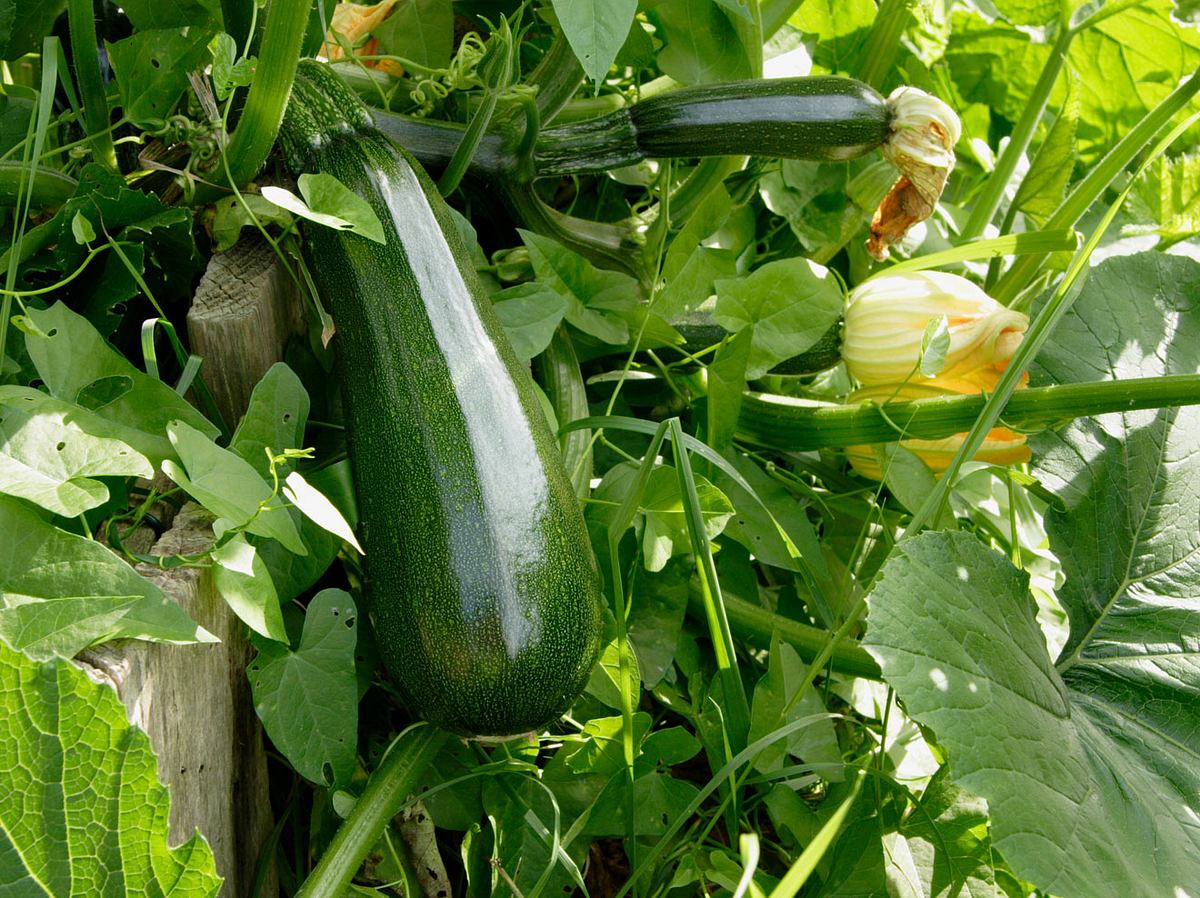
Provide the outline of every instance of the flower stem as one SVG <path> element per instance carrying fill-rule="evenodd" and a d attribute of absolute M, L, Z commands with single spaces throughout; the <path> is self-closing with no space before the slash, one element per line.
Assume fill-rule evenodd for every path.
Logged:
<path fill-rule="evenodd" d="M 786 397 L 752 393 L 744 398 L 738 424 L 738 438 L 753 444 L 788 451 L 805 451 L 823 448 L 886 442 L 904 438 L 937 439 L 968 431 L 985 406 L 985 395 L 942 397 L 887 404 L 885 410 L 870 402 L 854 405 L 807 405 Z M 1059 385 L 1016 391 L 1002 412 L 1002 424 L 1018 431 L 1043 429 L 1074 418 L 1137 410 L 1200 404 L 1200 375 L 1191 374 L 1149 378 Z"/>
<path fill-rule="evenodd" d="M 297 894 L 297 898 L 340 898 L 372 846 L 439 751 L 448 737 L 445 732 L 429 725 L 419 725 L 399 736 L 382 763 L 374 772 L 351 812 L 338 830 L 329 846 Z"/>

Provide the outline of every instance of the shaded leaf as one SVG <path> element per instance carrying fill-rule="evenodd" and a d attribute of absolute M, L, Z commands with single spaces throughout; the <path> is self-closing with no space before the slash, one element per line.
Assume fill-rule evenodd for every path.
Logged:
<path fill-rule="evenodd" d="M 282 644 L 253 638 L 259 654 L 246 669 L 252 688 L 256 710 L 269 737 L 298 773 L 321 786 L 342 786 L 348 783 L 355 766 L 357 730 L 357 689 L 354 654 L 357 637 L 357 611 L 350 595 L 339 589 L 326 589 L 317 594 L 308 606 L 299 647 L 294 651 Z"/>
<path fill-rule="evenodd" d="M 637 0 L 551 0 L 562 31 L 588 77 L 597 82 L 602 81 L 625 42 L 637 9 Z"/>
<path fill-rule="evenodd" d="M 106 42 L 108 56 L 120 87 L 123 112 L 136 126 L 149 128 L 158 127 L 165 121 L 188 86 L 188 71 L 204 67 L 209 58 L 208 44 L 213 36 L 212 31 L 202 27 L 185 26 L 140 30 L 129 37 L 113 43 Z"/>
<path fill-rule="evenodd" d="M 606 343 L 621 344 L 628 341 L 630 333 L 628 323 L 612 313 L 634 308 L 638 301 L 638 288 L 635 279 L 619 272 L 598 269 L 581 256 L 549 238 L 523 230 L 518 230 L 522 240 L 529 251 L 530 260 L 539 281 L 565 298 L 569 303 L 565 318 L 570 324 Z"/>

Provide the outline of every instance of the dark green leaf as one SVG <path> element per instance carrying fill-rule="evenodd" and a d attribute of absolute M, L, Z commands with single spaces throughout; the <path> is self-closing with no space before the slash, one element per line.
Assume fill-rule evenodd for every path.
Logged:
<path fill-rule="evenodd" d="M 66 0 L 0 0 L 0 60 L 15 60 L 27 53 L 41 51 L 43 37 L 50 32 L 55 21 L 66 8 Z"/>
<path fill-rule="evenodd" d="M 381 54 L 395 55 L 432 69 L 444 68 L 449 64 L 454 46 L 454 12 L 451 0 L 411 0 L 411 2 L 398 3 L 383 23 L 371 33 L 379 41 Z"/>
<path fill-rule="evenodd" d="M 124 114 L 136 125 L 149 128 L 160 127 L 172 112 L 176 103 L 188 86 L 188 72 L 205 66 L 209 57 L 208 44 L 214 33 L 203 26 L 141 30 L 122 40 L 107 44 L 109 57 L 120 88 Z"/>
<path fill-rule="evenodd" d="M 681 563 L 669 563 L 660 573 L 651 573 L 640 566 L 634 573 L 633 600 L 627 627 L 629 638 L 634 647 L 645 688 L 650 689 L 659 683 L 672 665 L 675 650 L 687 605 L 690 571 Z"/>
<path fill-rule="evenodd" d="M 989 839 L 987 803 L 953 786 L 943 767 L 925 789 L 919 801 L 902 824 L 900 832 L 925 894 L 933 896 L 963 896 L 969 898 L 1006 894 L 997 885 L 993 864 L 997 862 Z"/>
<path fill-rule="evenodd" d="M 753 76 L 750 60 L 736 28 L 723 11 L 710 0 L 667 0 L 652 7 L 648 14 L 657 27 L 657 36 L 666 44 L 659 54 L 658 63 L 663 72 L 682 84 L 694 84 L 745 79 Z"/>
<path fill-rule="evenodd" d="M 217 0 L 173 0 L 169 3 L 164 3 L 159 0 L 122 0 L 121 8 L 137 31 L 192 26 L 215 29 L 222 27 L 221 3 Z"/>
<path fill-rule="evenodd" d="M 718 349 L 707 369 L 708 381 L 708 442 L 715 450 L 724 454 L 730 449 L 735 434 L 743 396 L 746 388 L 747 370 L 752 352 L 753 329 L 744 329 Z"/>
<path fill-rule="evenodd" d="M 247 668 L 257 712 L 271 740 L 297 771 L 311 781 L 324 786 L 342 786 L 348 783 L 355 767 L 357 722 L 357 688 L 354 657 L 357 634 L 357 610 L 349 595 L 340 589 L 326 589 L 317 594 L 307 608 L 300 646 L 294 651 L 279 643 L 254 638 L 259 654 Z"/>

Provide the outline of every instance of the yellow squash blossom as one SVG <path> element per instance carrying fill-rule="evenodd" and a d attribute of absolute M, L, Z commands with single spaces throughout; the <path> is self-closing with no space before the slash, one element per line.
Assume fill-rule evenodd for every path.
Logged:
<path fill-rule="evenodd" d="M 949 326 L 950 346 L 940 377 L 959 378 L 981 369 L 1003 371 L 1029 325 L 1027 316 L 999 304 L 966 278 L 944 272 L 928 271 L 879 276 L 851 291 L 846 306 L 842 353 L 850 374 L 864 386 L 928 382 L 917 369 L 923 336 L 929 322 L 945 315 Z"/>
<path fill-rule="evenodd" d="M 852 394 L 847 401 L 854 403 L 870 400 L 880 404 L 944 396 L 971 395 L 994 389 L 1000 373 L 994 370 L 976 371 L 962 378 L 940 377 L 918 383 L 865 387 Z M 1031 454 L 1025 435 L 1003 427 L 992 428 L 973 458 L 977 461 L 1000 465 L 1023 463 L 1030 460 Z M 900 445 L 917 455 L 937 476 L 945 471 L 964 440 L 966 434 L 958 434 L 935 440 L 910 439 L 901 441 Z M 880 481 L 883 477 L 880 455 L 875 444 L 846 447 L 847 458 L 858 474 Z"/>
<path fill-rule="evenodd" d="M 355 55 L 368 56 L 378 55 L 380 51 L 377 39 L 368 36 L 386 19 L 398 0 L 381 0 L 381 2 L 368 6 L 347 2 L 338 3 L 334 8 L 322 54 L 330 61 L 341 59 L 346 56 L 338 37 L 348 46 L 357 49 Z M 364 60 L 362 64 L 398 77 L 404 74 L 404 69 L 393 60 Z"/>

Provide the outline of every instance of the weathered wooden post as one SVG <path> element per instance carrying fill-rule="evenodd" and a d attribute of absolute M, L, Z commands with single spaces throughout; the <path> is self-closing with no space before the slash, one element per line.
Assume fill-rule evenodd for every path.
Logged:
<path fill-rule="evenodd" d="M 216 592 L 208 569 L 187 567 L 164 570 L 145 563 L 137 569 L 176 601 L 190 616 L 221 640 L 218 644 L 174 646 L 127 640 L 107 644 L 83 653 L 78 660 L 94 679 L 112 683 L 134 723 L 146 731 L 157 755 L 159 776 L 171 791 L 170 835 L 173 843 L 183 842 L 197 827 L 211 843 L 219 873 L 225 877 L 222 898 L 244 898 L 251 893 L 258 858 L 272 828 L 263 737 L 244 670 L 252 654 L 245 627 Z M 287 338 L 302 326 L 299 298 L 268 245 L 255 239 L 213 257 L 199 287 L 187 323 L 192 350 L 204 358 L 202 374 L 227 422 L 232 427 L 245 411 L 254 385 L 274 362 L 281 360 Z M 210 515 L 194 504 L 185 505 L 148 552 L 153 555 L 193 554 L 213 544 Z M 260 895 L 272 898 L 279 892 L 272 864 Z"/>

